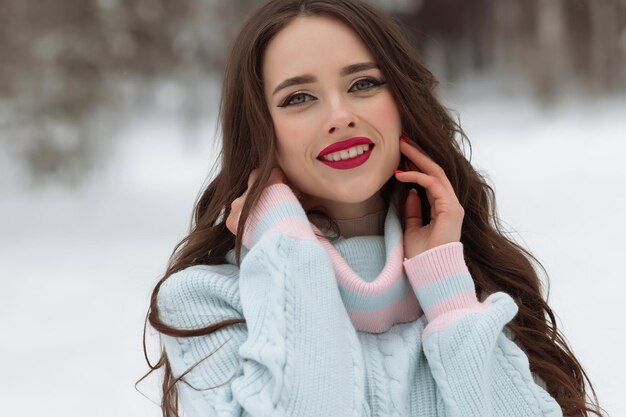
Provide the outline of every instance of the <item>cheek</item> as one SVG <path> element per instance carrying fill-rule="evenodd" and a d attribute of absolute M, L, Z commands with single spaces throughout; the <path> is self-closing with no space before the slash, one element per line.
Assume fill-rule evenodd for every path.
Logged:
<path fill-rule="evenodd" d="M 395 101 L 390 94 L 385 94 L 374 108 L 375 111 L 371 113 L 374 127 L 384 136 L 384 143 L 381 149 L 386 156 L 388 165 L 394 167 L 398 165 L 401 159 L 401 153 L 399 147 L 399 137 L 402 131 L 401 118 Z"/>
<path fill-rule="evenodd" d="M 312 193 L 307 184 L 307 178 L 310 178 L 309 163 L 307 159 L 307 145 L 303 135 L 303 131 L 302 126 L 298 123 L 286 123 L 275 127 L 276 141 L 276 150 L 275 155 L 277 164 L 282 170 L 289 182 L 291 186 L 305 193 Z"/>
<path fill-rule="evenodd" d="M 401 130 L 401 124 L 399 112 L 395 103 L 390 94 L 386 94 L 377 107 L 374 116 L 385 133 L 395 133 L 395 130 Z"/>
<path fill-rule="evenodd" d="M 274 114 L 272 116 L 274 131 L 276 138 L 276 145 L 277 153 L 279 157 L 284 154 L 289 152 L 288 148 L 289 144 L 288 138 L 293 135 L 293 130 L 295 127 L 286 120 Z"/>
<path fill-rule="evenodd" d="M 307 141 L 306 131 L 310 134 L 311 130 L 304 119 L 300 118 L 285 118 L 275 117 L 273 121 L 277 144 L 277 156 L 282 168 L 300 158 L 293 158 L 294 155 L 300 155 L 304 156 L 306 151 L 306 139 Z"/>

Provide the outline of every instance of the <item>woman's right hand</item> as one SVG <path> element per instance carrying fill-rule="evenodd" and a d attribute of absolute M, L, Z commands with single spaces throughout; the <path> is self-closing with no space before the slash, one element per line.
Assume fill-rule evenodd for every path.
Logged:
<path fill-rule="evenodd" d="M 247 189 L 243 194 L 232 202 L 230 213 L 226 221 L 226 225 L 229 231 L 235 235 L 236 235 L 239 218 L 250 188 L 260 173 L 258 168 L 252 171 L 249 176 Z M 284 173 L 280 167 L 274 167 L 271 172 L 266 187 L 276 184 L 288 182 Z"/>

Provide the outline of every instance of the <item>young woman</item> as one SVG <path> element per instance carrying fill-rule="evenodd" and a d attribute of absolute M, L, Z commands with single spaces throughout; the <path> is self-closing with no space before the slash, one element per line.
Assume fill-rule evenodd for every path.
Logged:
<path fill-rule="evenodd" d="M 506 237 L 499 227 L 492 190 L 464 157 L 458 140 L 466 138 L 433 94 L 437 82 L 418 60 L 404 33 L 392 19 L 358 0 L 274 0 L 249 17 L 234 44 L 225 73 L 221 111 L 223 149 L 220 170 L 196 203 L 193 228 L 174 252 L 167 271 L 153 291 L 148 322 L 161 333 L 165 351 L 154 368 L 165 368 L 163 415 L 177 416 L 179 399 L 186 416 L 584 416 L 600 408 L 586 402 L 585 373 L 555 327 L 554 315 L 544 300 L 531 255 Z"/>

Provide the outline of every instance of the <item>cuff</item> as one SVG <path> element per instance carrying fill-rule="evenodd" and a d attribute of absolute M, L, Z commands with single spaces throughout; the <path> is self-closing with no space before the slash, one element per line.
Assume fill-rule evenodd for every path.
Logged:
<path fill-rule="evenodd" d="M 476 294 L 474 282 L 467 268 L 463 255 L 463 245 L 459 242 L 453 242 L 436 247 L 404 261 L 404 269 L 428 321 L 431 322 L 440 315 L 451 311 L 475 307 L 479 304 Z"/>
<path fill-rule="evenodd" d="M 243 238 L 243 245 L 250 249 L 268 232 L 273 230 L 289 236 L 309 240 L 314 240 L 316 238 L 305 212 L 300 203 L 288 185 L 284 184 L 273 184 L 265 189 L 262 193 L 247 219 L 244 227 Z"/>

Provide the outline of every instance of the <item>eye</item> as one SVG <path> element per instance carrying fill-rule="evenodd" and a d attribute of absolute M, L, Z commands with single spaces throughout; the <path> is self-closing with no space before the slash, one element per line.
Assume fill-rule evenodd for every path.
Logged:
<path fill-rule="evenodd" d="M 378 80 L 373 78 L 364 78 L 366 79 L 361 79 L 356 81 L 351 87 L 349 91 L 362 91 L 371 89 L 380 86 L 384 84 L 384 82 Z"/>
<path fill-rule="evenodd" d="M 296 93 L 286 98 L 278 107 L 282 107 L 295 106 L 301 105 L 308 101 L 315 99 L 314 97 L 309 94 L 305 93 Z"/>

